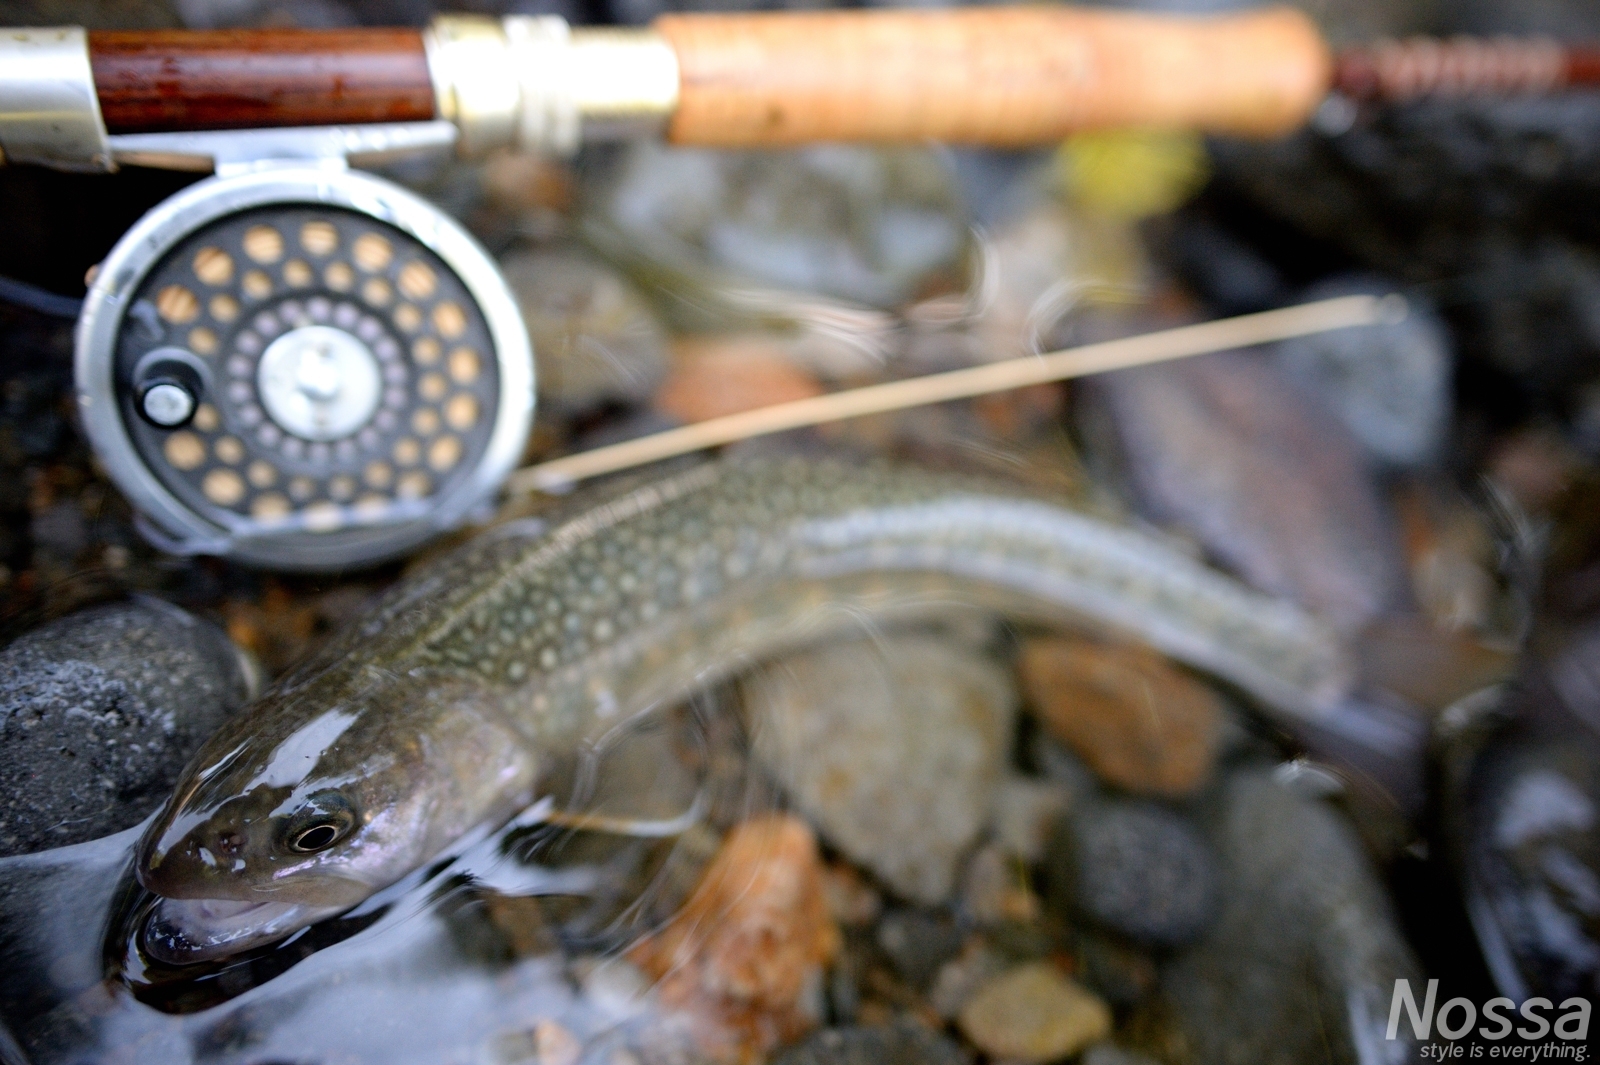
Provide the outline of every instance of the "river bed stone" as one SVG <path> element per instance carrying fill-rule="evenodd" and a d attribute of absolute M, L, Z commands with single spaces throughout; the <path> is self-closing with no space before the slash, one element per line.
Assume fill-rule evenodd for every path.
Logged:
<path fill-rule="evenodd" d="M 811 830 L 797 818 L 778 815 L 752 819 L 733 828 L 691 898 L 666 927 L 632 947 L 628 958 L 658 981 L 656 992 L 664 1007 L 684 1012 L 703 1054 L 714 1061 L 748 1062 L 802 1035 L 819 1022 L 822 968 L 839 950 L 840 935 L 827 910 L 821 864 Z"/>
<path fill-rule="evenodd" d="M 250 662 L 217 627 L 161 600 L 143 599 L 88 609 L 28 633 L 0 652 L 0 856 L 28 853 L 98 838 L 136 824 L 165 800 L 192 751 L 253 693 L 259 681 Z"/>
<path fill-rule="evenodd" d="M 649 399 L 669 369 L 667 339 L 649 304 L 631 282 L 591 256 L 571 249 L 516 250 L 501 259 L 500 266 L 514 293 L 531 338 L 537 369 L 537 386 L 541 403 L 562 414 L 582 414 L 609 404 L 639 404 Z"/>
<path fill-rule="evenodd" d="M 773 1065 L 967 1065 L 972 1057 L 951 1040 L 914 1021 L 902 1020 L 888 1025 L 832 1028 L 814 1034 L 803 1043 L 782 1053 L 773 1060 Z"/>
<path fill-rule="evenodd" d="M 1213 919 L 1218 903 L 1216 860 L 1209 845 L 1186 818 L 1156 804 L 1116 800 L 1083 805 L 1062 821 L 1047 864 L 1052 901 L 1059 911 L 1079 914 L 1138 943 L 1158 947 L 1175 947 L 1195 940 Z"/>
<path fill-rule="evenodd" d="M 1269 360 L 1243 352 L 1223 352 L 1170 364 L 1109 373 L 1084 383 L 1093 408 L 1108 414 L 1136 501 L 1145 517 L 1190 531 L 1213 557 L 1265 592 L 1292 598 L 1349 632 L 1379 616 L 1410 610 L 1411 594 L 1396 522 L 1376 489 L 1365 455 L 1343 424 Z"/>
<path fill-rule="evenodd" d="M 835 643 L 772 663 L 744 683 L 754 723 L 756 757 L 827 840 L 907 899 L 932 906 L 946 900 L 954 883 L 959 861 L 986 823 L 1011 737 L 1017 699 L 1008 677 L 991 659 L 952 642 L 919 635 L 885 635 L 873 641 Z"/>
<path fill-rule="evenodd" d="M 1404 316 L 1398 320 L 1293 339 L 1276 345 L 1275 357 L 1293 378 L 1317 393 L 1376 461 L 1400 468 L 1420 468 L 1438 459 L 1450 422 L 1452 400 L 1453 346 L 1445 324 L 1421 296 L 1408 296 Z M 1377 276 L 1347 275 L 1327 279 L 1306 289 L 1299 298 L 1304 302 L 1353 295 L 1390 296 L 1397 292 L 1399 284 Z"/>
<path fill-rule="evenodd" d="M 1344 1063 L 1378 1060 L 1408 1061 L 1415 1052 L 1402 1025 L 1398 1043 L 1384 1040 L 1394 981 L 1404 977 L 1420 988 L 1421 972 L 1398 928 L 1387 896 L 1352 827 L 1326 804 L 1305 800 L 1272 781 L 1270 768 L 1243 768 L 1225 780 L 1206 829 L 1221 858 L 1220 912 L 1201 940 L 1162 966 L 1160 1004 L 1135 1021 L 1139 1046 L 1201 1065 L 1287 1065 L 1311 1060 Z"/>
<path fill-rule="evenodd" d="M 963 1033 L 992 1058 L 1027 1063 L 1042 1063 L 1064 1058 L 1109 1035 L 1112 1021 L 1110 1010 L 1101 1000 L 1060 974 L 1054 966 L 1043 962 L 1016 967 L 987 983 L 964 1005 L 957 1020 Z"/>
<path fill-rule="evenodd" d="M 1030 706 L 1052 734 L 1067 744 L 1107 783 L 1136 794 L 1182 797 L 1202 788 L 1212 776 L 1224 712 L 1219 697 L 1201 682 L 1184 673 L 1158 653 L 1138 645 L 1116 645 L 1055 637 L 1027 641 L 1019 657 L 1019 676 Z"/>

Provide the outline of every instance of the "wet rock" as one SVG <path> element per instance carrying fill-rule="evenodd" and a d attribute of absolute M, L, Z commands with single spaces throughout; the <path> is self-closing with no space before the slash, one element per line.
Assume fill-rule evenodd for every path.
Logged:
<path fill-rule="evenodd" d="M 1485 477 L 1529 515 L 1540 516 L 1548 514 L 1581 471 L 1581 460 L 1561 436 L 1546 426 L 1533 426 L 1511 433 L 1495 441 L 1485 461 Z"/>
<path fill-rule="evenodd" d="M 965 945 L 960 954 L 944 963 L 939 969 L 929 990 L 929 1002 L 938 1013 L 947 1020 L 954 1018 L 978 990 L 1009 968 L 1008 960 L 981 939 L 974 938 Z"/>
<path fill-rule="evenodd" d="M 651 308 L 628 280 L 593 258 L 571 250 L 517 251 L 501 259 L 501 268 L 518 301 L 534 350 L 540 401 L 565 414 L 583 413 L 611 403 L 638 404 L 647 401 L 666 375 L 668 360 L 666 337 Z"/>
<path fill-rule="evenodd" d="M 1146 997 L 1155 987 L 1158 977 L 1157 965 L 1150 955 L 1119 937 L 1088 928 L 1077 931 L 1073 938 L 1074 955 L 1080 967 L 1077 973 L 1087 986 L 1116 1007 L 1133 1006 Z"/>
<path fill-rule="evenodd" d="M 582 1053 L 582 1045 L 572 1032 L 557 1022 L 546 1019 L 528 1029 L 500 1033 L 493 1041 L 492 1061 L 497 1065 L 577 1065 Z"/>
<path fill-rule="evenodd" d="M 773 1060 L 773 1065 L 967 1065 L 971 1057 L 951 1040 L 914 1021 L 902 1020 L 890 1025 L 835 1028 L 817 1032 L 800 1045 L 784 1052 Z"/>
<path fill-rule="evenodd" d="M 1188 820 L 1167 809 L 1147 803 L 1110 801 L 1077 809 L 1062 822 L 1048 864 L 1051 898 L 1058 909 L 1078 913 L 1141 944 L 1164 947 L 1179 946 L 1197 939 L 1215 916 L 1218 900 L 1216 860 L 1209 845 Z"/>
<path fill-rule="evenodd" d="M 1271 780 L 1269 770 L 1250 769 L 1230 776 L 1207 828 L 1222 865 L 1221 912 L 1203 939 L 1162 966 L 1161 1008 L 1151 1012 L 1176 1029 L 1157 1043 L 1175 1041 L 1186 1048 L 1186 1060 L 1202 1063 L 1250 1062 L 1277 1065 L 1314 1060 L 1347 1063 L 1369 1060 L 1371 1047 L 1383 1047 L 1393 1061 L 1411 1060 L 1415 1051 L 1402 1024 L 1399 1041 L 1384 1041 L 1388 1010 L 1396 978 L 1419 981 L 1418 967 L 1396 926 L 1387 896 L 1351 827 L 1325 805 L 1304 800 Z"/>
<path fill-rule="evenodd" d="M 1052 786 L 1059 788 L 1066 797 L 1068 808 L 1099 792 L 1101 786 L 1095 774 L 1079 757 L 1046 731 L 1038 730 L 1030 743 L 1030 755 L 1035 766 Z M 1056 820 L 1052 819 L 1047 828 L 1047 832 L 1053 832 Z"/>
<path fill-rule="evenodd" d="M 1042 858 L 1055 822 L 1071 804 L 1072 796 L 1069 789 L 1052 781 L 1010 774 L 1002 780 L 995 790 L 992 830 L 997 843 L 1008 853 L 1031 865 Z"/>
<path fill-rule="evenodd" d="M 843 863 L 828 865 L 825 875 L 825 890 L 830 914 L 842 926 L 860 926 L 872 923 L 881 913 L 883 905 L 881 895 L 850 866 Z"/>
<path fill-rule="evenodd" d="M 1230 351 L 1164 366 L 1109 373 L 1086 383 L 1092 402 L 1110 418 L 1136 501 L 1147 518 L 1188 529 L 1218 560 L 1264 591 L 1290 597 L 1351 631 L 1377 616 L 1410 608 L 1410 593 L 1396 526 L 1370 478 L 1366 458 L 1346 428 L 1267 359 Z"/>
<path fill-rule="evenodd" d="M 483 164 L 480 179 L 488 218 L 472 217 L 472 223 L 477 231 L 492 239 L 502 236 L 509 228 L 525 239 L 540 241 L 558 239 L 567 229 L 567 217 L 575 197 L 575 174 L 563 161 L 525 153 L 505 152 L 490 156 Z M 490 221 L 496 228 L 485 226 L 483 221 Z"/>
<path fill-rule="evenodd" d="M 82 611 L 23 636 L 0 653 L 0 856 L 27 853 L 93 839 L 135 825 L 165 799 L 191 752 L 254 692 L 253 668 L 219 629 L 170 605 L 149 598 Z"/>
<path fill-rule="evenodd" d="M 1464 278 L 1473 295 L 1447 308 L 1465 367 L 1475 367 L 1481 397 L 1509 411 L 1562 410 L 1574 387 L 1591 376 L 1600 341 L 1593 309 L 1600 270 L 1594 251 L 1595 219 L 1578 205 L 1591 201 L 1600 182 L 1600 112 L 1589 92 L 1518 97 L 1490 94 L 1363 110 L 1348 128 L 1319 131 L 1315 126 L 1273 142 L 1215 141 L 1219 197 L 1260 209 L 1273 218 L 1273 241 L 1302 262 L 1330 246 L 1369 269 L 1414 282 L 1443 282 L 1448 292 Z M 1510 16 L 1524 5 L 1493 3 L 1494 9 Z M 1441 16 L 1451 15 L 1459 5 L 1438 5 Z M 1295 231 L 1312 241 L 1294 242 Z"/>
<path fill-rule="evenodd" d="M 759 407 L 820 395 L 824 390 L 816 379 L 788 359 L 779 347 L 759 336 L 713 336 L 681 339 L 675 346 L 674 366 L 654 399 L 657 409 L 682 422 L 698 422 Z"/>
<path fill-rule="evenodd" d="M 1195 211 L 1180 211 L 1170 222 L 1171 228 L 1162 251 L 1166 260 L 1189 288 L 1197 293 L 1217 314 L 1228 315 L 1256 312 L 1289 302 L 1291 291 L 1286 280 L 1275 266 L 1248 244 L 1210 217 Z"/>
<path fill-rule="evenodd" d="M 60 501 L 43 508 L 32 516 L 29 529 L 35 550 L 52 556 L 61 563 L 70 565 L 90 544 L 89 527 L 80 508 L 72 501 Z"/>
<path fill-rule="evenodd" d="M 723 326 L 743 315 L 725 301 L 721 289 L 755 287 L 819 294 L 871 306 L 893 307 L 939 285 L 940 277 L 958 278 L 967 236 L 954 179 L 935 154 L 926 150 L 823 146 L 780 152 L 713 152 L 638 144 L 625 152 L 608 185 L 589 203 L 585 233 L 607 253 L 637 264 L 638 269 L 681 297 L 671 313 L 703 328 L 721 316 Z"/>
<path fill-rule="evenodd" d="M 1502 992 L 1520 997 L 1594 995 L 1600 988 L 1600 852 L 1600 805 L 1595 788 L 1600 781 L 1593 764 L 1594 744 L 1586 753 L 1550 744 L 1500 751 L 1494 765 L 1481 771 L 1470 833 L 1463 842 L 1468 858 L 1468 906 L 1490 967 Z"/>
<path fill-rule="evenodd" d="M 1501 993 L 1521 1001 L 1538 994 L 1558 1002 L 1571 995 L 1593 997 L 1600 988 L 1600 622 L 1593 620 L 1560 638 L 1546 634 L 1547 646 L 1531 654 L 1515 687 L 1489 691 L 1450 710 L 1453 717 L 1467 711 L 1471 718 L 1446 721 L 1443 806 L 1452 857 L 1463 879 L 1466 905 L 1487 964 Z"/>
<path fill-rule="evenodd" d="M 1080 1065 L 1157 1065 L 1156 1061 L 1140 1052 L 1124 1048 L 1108 1042 L 1102 1042 L 1088 1048 L 1080 1060 Z"/>
<path fill-rule="evenodd" d="M 1413 585 L 1419 607 L 1438 628 L 1453 632 L 1486 632 L 1507 619 L 1493 616 L 1501 605 L 1495 572 L 1501 562 L 1496 556 L 1496 544 L 1485 517 L 1462 496 L 1418 484 L 1405 485 L 1395 496 L 1402 524 Z"/>
<path fill-rule="evenodd" d="M 949 895 L 960 859 L 988 819 L 993 794 L 1010 741 L 1017 698 L 1007 677 L 990 659 L 951 642 L 920 636 L 884 636 L 872 641 L 840 642 L 780 660 L 744 683 L 754 723 L 756 757 L 832 844 L 907 899 L 934 906 Z"/>
<path fill-rule="evenodd" d="M 1142 646 L 1100 644 L 1060 637 L 1029 640 L 1019 656 L 1020 683 L 1031 707 L 1050 732 L 1071 747 L 1105 782 L 1133 793 L 1177 797 L 1191 794 L 1208 782 L 1213 771 L 1223 714 L 1219 698 L 1204 684 L 1179 670 L 1160 654 Z"/>
<path fill-rule="evenodd" d="M 958 911 L 967 919 L 979 925 L 990 925 L 1005 921 L 1031 921 L 1039 915 L 1038 900 L 1032 890 L 1026 864 L 1003 846 L 991 843 L 981 847 L 970 857 L 962 876 Z"/>
<path fill-rule="evenodd" d="M 983 246 L 981 308 L 970 330 L 974 342 L 965 356 L 970 361 L 992 361 L 1039 353 L 1063 343 L 1062 322 L 1088 302 L 1141 289 L 1147 268 L 1136 229 L 1125 220 L 1106 218 L 1062 204 L 1039 188 L 1031 191 L 1033 202 L 993 228 Z M 1052 179 L 1040 173 L 1029 183 L 1045 187 Z"/>
<path fill-rule="evenodd" d="M 702 1053 L 713 1061 L 748 1061 L 800 1036 L 819 1022 L 822 968 L 839 949 L 839 933 L 827 912 L 822 869 L 811 830 L 795 817 L 771 816 L 745 822 L 732 829 L 689 901 L 667 927 L 637 944 L 628 954 L 631 961 L 659 981 L 656 992 L 665 1008 L 682 1011 L 690 1020 Z"/>
<path fill-rule="evenodd" d="M 326 635 L 361 620 L 377 594 L 377 588 L 367 583 L 344 583 L 319 594 L 269 578 L 264 588 L 247 598 L 231 598 L 220 606 L 229 638 L 255 656 L 269 676 L 278 676 Z"/>
<path fill-rule="evenodd" d="M 926 987 L 940 966 L 960 950 L 965 936 L 950 918 L 944 914 L 918 909 L 897 909 L 886 913 L 878 923 L 875 940 L 890 960 L 899 976 L 909 985 L 919 988 Z"/>
<path fill-rule="evenodd" d="M 1049 963 L 1036 963 L 1015 968 L 984 985 L 962 1009 L 957 1020 L 962 1031 L 979 1049 L 995 1058 L 1031 1063 L 1049 1062 L 1072 1055 L 1086 1046 L 1107 1037 L 1111 1029 L 1111 1012 L 1101 1000 L 1063 976 Z"/>
<path fill-rule="evenodd" d="M 1448 429 L 1452 406 L 1453 344 L 1445 324 L 1421 296 L 1407 296 L 1405 317 L 1397 321 L 1332 331 L 1279 343 L 1274 355 L 1292 377 L 1318 394 L 1375 460 L 1397 468 L 1419 468 L 1437 459 Z M 1299 297 L 1305 302 L 1351 295 L 1391 296 L 1399 284 L 1380 277 L 1356 275 L 1332 278 L 1307 288 Z"/>

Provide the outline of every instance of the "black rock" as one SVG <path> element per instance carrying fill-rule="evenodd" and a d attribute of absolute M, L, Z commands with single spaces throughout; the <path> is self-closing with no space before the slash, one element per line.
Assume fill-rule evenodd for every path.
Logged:
<path fill-rule="evenodd" d="M 834 1028 L 821 1031 L 775 1058 L 773 1065 L 967 1065 L 971 1057 L 951 1040 L 913 1021 L 903 1020 L 889 1025 Z"/>
<path fill-rule="evenodd" d="M 1297 380 L 1320 396 L 1376 461 L 1400 469 L 1423 467 L 1439 457 L 1451 417 L 1454 345 L 1446 326 L 1420 293 L 1408 295 L 1405 316 L 1398 320 L 1293 339 L 1277 344 L 1276 360 Z M 1397 282 L 1375 275 L 1349 274 L 1329 278 L 1305 290 L 1299 298 L 1306 302 L 1352 295 L 1386 296 L 1400 290 Z"/>
<path fill-rule="evenodd" d="M 889 958 L 899 976 L 913 987 L 926 988 L 940 966 L 958 953 L 966 936 L 948 916 L 928 910 L 905 908 L 890 910 L 880 919 L 876 933 L 877 944 Z"/>
<path fill-rule="evenodd" d="M 256 684 L 253 667 L 220 629 L 154 598 L 88 609 L 27 634 L 0 653 L 0 856 L 28 853 L 97 838 L 135 825 L 163 801 L 191 753 L 227 716 L 250 697 Z"/>
<path fill-rule="evenodd" d="M 1218 914 L 1199 941 L 1163 962 L 1156 997 L 1162 1004 L 1145 1015 L 1155 1026 L 1176 1025 L 1171 1037 L 1138 1043 L 1144 1049 L 1183 1044 L 1187 1062 L 1293 1065 L 1311 1061 L 1352 1065 L 1367 1061 L 1406 1062 L 1420 1060 L 1408 1026 L 1402 1024 L 1395 1040 L 1386 1039 L 1386 1021 L 1397 978 L 1421 988 L 1421 971 L 1397 927 L 1387 892 L 1351 825 L 1327 804 L 1305 799 L 1273 781 L 1271 768 L 1242 768 L 1221 783 L 1200 822 L 1216 853 L 1220 888 Z"/>
<path fill-rule="evenodd" d="M 1212 849 L 1184 817 L 1154 804 L 1125 801 L 1110 801 L 1083 806 L 1061 822 L 1047 858 L 1051 901 L 1059 908 L 1081 915 L 1136 942 L 1150 946 L 1175 947 L 1192 941 L 1205 930 L 1217 907 L 1217 869 Z"/>
<path fill-rule="evenodd" d="M 1520 681 L 1497 700 L 1488 692 L 1451 709 L 1463 724 L 1447 741 L 1444 775 L 1447 839 L 1463 883 L 1467 911 L 1492 977 L 1502 993 L 1519 1001 L 1538 995 L 1561 1001 L 1572 995 L 1592 997 L 1600 990 L 1600 623 L 1592 622 L 1554 645 L 1560 649 L 1533 654 Z M 1464 716 L 1476 708 L 1475 722 Z"/>
<path fill-rule="evenodd" d="M 1207 197 L 1260 246 L 1272 245 L 1274 263 L 1282 268 L 1327 252 L 1422 287 L 1439 302 L 1472 375 L 1458 382 L 1469 397 L 1513 417 L 1527 409 L 1561 415 L 1573 391 L 1592 375 L 1600 340 L 1595 325 L 1600 296 L 1600 227 L 1589 209 L 1600 181 L 1600 93 L 1576 91 L 1545 96 L 1438 99 L 1362 110 L 1350 128 L 1335 132 L 1309 128 L 1273 142 L 1218 141 L 1213 145 L 1218 178 Z"/>
<path fill-rule="evenodd" d="M 1079 962 L 1081 980 L 1091 989 L 1114 1006 L 1125 1007 L 1136 1004 L 1150 992 L 1156 983 L 1157 969 L 1154 960 L 1144 951 L 1129 944 L 1125 940 L 1089 929 L 1078 930 L 1073 939 L 1073 954 Z"/>

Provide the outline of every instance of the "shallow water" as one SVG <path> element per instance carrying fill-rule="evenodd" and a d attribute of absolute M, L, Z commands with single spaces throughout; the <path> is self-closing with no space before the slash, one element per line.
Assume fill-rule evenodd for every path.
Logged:
<path fill-rule="evenodd" d="M 628 831 L 563 828 L 539 822 L 547 803 L 385 890 L 343 916 L 219 965 L 171 968 L 147 960 L 137 943 L 149 900 L 130 875 L 140 826 L 97 841 L 0 861 L 0 1018 L 11 1036 L 0 1057 L 39 1064 L 84 1062 L 253 1063 L 316 1061 L 496 1065 L 532 1059 L 551 1022 L 585 1048 L 585 1060 L 649 1027 L 658 1039 L 666 1025 L 634 969 L 609 958 L 675 907 L 674 887 L 692 882 L 693 849 L 683 847 L 713 790 L 694 764 L 708 762 L 704 722 L 691 714 L 645 724 L 598 757 L 581 785 L 583 815 L 631 822 Z M 489 914 L 503 900 L 521 900 L 525 937 Z"/>

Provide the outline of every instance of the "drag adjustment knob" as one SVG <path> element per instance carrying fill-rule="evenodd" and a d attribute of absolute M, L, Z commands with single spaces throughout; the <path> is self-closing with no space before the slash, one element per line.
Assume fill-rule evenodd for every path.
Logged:
<path fill-rule="evenodd" d="M 177 359 L 158 359 L 149 362 L 140 372 L 135 384 L 138 411 L 149 424 L 162 429 L 177 429 L 189 423 L 197 410 L 202 389 L 201 377 L 193 367 Z"/>

